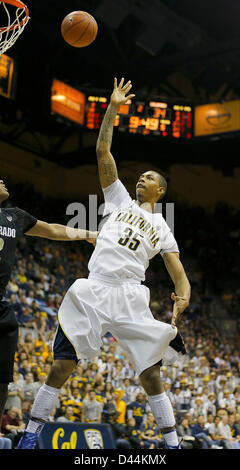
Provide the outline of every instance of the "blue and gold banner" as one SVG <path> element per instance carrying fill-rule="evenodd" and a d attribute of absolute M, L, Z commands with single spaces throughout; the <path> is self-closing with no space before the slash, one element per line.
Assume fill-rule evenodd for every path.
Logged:
<path fill-rule="evenodd" d="M 44 428 L 39 438 L 38 443 L 40 449 L 115 449 L 116 446 L 111 427 L 109 424 L 87 423 L 47 423 Z"/>

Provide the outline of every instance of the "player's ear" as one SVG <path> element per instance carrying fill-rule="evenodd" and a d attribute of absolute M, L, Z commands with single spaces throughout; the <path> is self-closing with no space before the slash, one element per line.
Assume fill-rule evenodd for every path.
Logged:
<path fill-rule="evenodd" d="M 163 186 L 159 186 L 157 190 L 158 199 L 163 198 L 163 197 L 165 194 L 165 188 Z"/>

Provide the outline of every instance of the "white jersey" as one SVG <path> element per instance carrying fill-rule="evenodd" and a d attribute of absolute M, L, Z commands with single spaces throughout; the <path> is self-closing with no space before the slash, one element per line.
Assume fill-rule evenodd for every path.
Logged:
<path fill-rule="evenodd" d="M 149 261 L 158 253 L 162 255 L 167 252 L 178 252 L 178 246 L 174 237 L 171 231 L 161 213 L 151 213 L 143 209 L 132 199 L 124 186 L 119 179 L 111 185 L 104 189 L 105 207 L 103 215 L 111 213 L 98 236 L 95 249 L 90 259 L 88 266 L 90 273 L 98 274 L 121 280 L 130 278 L 141 282 L 145 280 L 145 272 L 149 265 Z"/>

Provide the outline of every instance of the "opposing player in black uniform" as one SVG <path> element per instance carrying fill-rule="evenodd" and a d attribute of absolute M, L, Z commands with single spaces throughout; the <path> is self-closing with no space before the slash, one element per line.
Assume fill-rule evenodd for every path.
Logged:
<path fill-rule="evenodd" d="M 19 239 L 23 234 L 45 238 L 50 240 L 69 241 L 83 239 L 91 243 L 95 244 L 97 233 L 79 229 L 72 228 L 57 224 L 51 224 L 38 220 L 33 216 L 17 207 L 11 208 L 0 208 L 0 425 L 8 393 L 8 383 L 13 381 L 13 368 L 15 352 L 17 348 L 18 334 L 18 325 L 13 308 L 9 302 L 2 300 L 5 294 L 6 286 L 10 278 L 15 258 L 15 250 Z M 9 197 L 9 193 L 3 181 L 0 179 L 0 205 Z"/>

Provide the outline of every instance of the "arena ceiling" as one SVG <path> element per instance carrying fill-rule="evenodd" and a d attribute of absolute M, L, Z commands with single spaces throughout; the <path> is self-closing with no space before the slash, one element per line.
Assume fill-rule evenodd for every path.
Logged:
<path fill-rule="evenodd" d="M 149 91 L 153 88 L 162 93 L 189 98 L 197 101 L 214 98 L 223 99 L 240 95 L 240 33 L 239 29 L 240 5 L 238 0 L 202 0 L 195 2 L 191 0 L 120 0 L 69 0 L 65 1 L 51 0 L 44 2 L 31 2 L 27 0 L 31 14 L 31 21 L 16 46 L 20 57 L 24 56 L 24 68 L 22 72 L 26 77 L 26 70 L 32 78 L 32 86 L 36 78 L 36 71 L 41 77 L 46 69 L 62 77 L 79 84 L 87 84 L 102 88 L 110 88 L 114 74 L 129 76 L 137 88 L 146 87 Z M 60 24 L 65 15 L 74 10 L 85 10 L 94 15 L 99 23 L 99 32 L 94 44 L 86 48 L 76 49 L 65 44 L 60 35 Z"/>
<path fill-rule="evenodd" d="M 14 143 L 21 146 L 21 138 L 27 141 L 29 136 L 29 148 L 38 149 L 38 153 L 51 159 L 66 146 L 66 152 L 74 154 L 81 144 L 81 138 L 73 131 L 67 129 L 63 132 L 58 126 L 50 125 L 47 118 L 50 88 L 52 77 L 60 78 L 73 86 L 111 90 L 113 76 L 124 76 L 131 79 L 136 93 L 182 98 L 196 103 L 214 100 L 224 100 L 238 98 L 240 94 L 240 33 L 239 29 L 240 5 L 238 0 L 203 0 L 195 2 L 191 0 L 95 0 L 53 0 L 33 2 L 24 0 L 29 7 L 31 19 L 23 34 L 8 53 L 18 62 L 18 70 L 16 100 L 13 104 L 6 103 L 1 106 L 6 126 L 0 128 L 2 139 L 11 139 Z M 99 26 L 99 31 L 95 42 L 87 48 L 77 49 L 66 44 L 61 37 L 60 28 L 61 22 L 65 15 L 74 10 L 86 10 L 95 17 Z M 60 138 L 50 142 L 50 137 L 54 134 Z M 68 160 L 69 165 L 77 164 L 73 158 Z M 18 121 L 14 120 L 16 107 L 18 111 Z M 85 149 L 87 158 L 89 149 Z"/>

